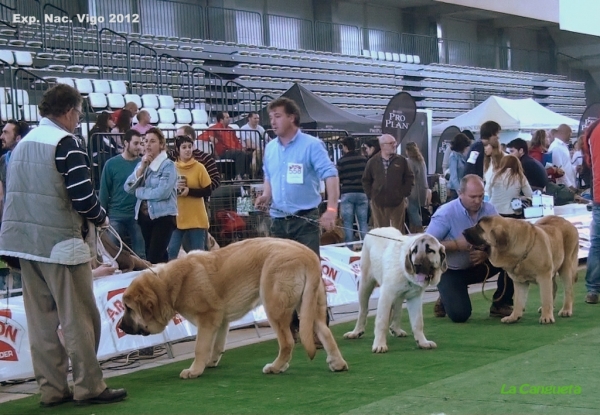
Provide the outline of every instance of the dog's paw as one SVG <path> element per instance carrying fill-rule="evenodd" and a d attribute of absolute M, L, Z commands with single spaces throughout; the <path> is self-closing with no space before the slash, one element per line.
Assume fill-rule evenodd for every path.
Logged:
<path fill-rule="evenodd" d="M 427 341 L 422 342 L 418 342 L 417 340 L 418 347 L 421 349 L 433 349 L 437 348 L 437 344 L 435 342 L 426 340 Z"/>
<path fill-rule="evenodd" d="M 407 335 L 407 333 L 403 330 L 399 328 L 394 328 L 390 327 L 389 330 L 390 334 L 395 337 L 406 337 Z"/>
<path fill-rule="evenodd" d="M 276 374 L 285 372 L 289 367 L 289 364 L 287 363 L 278 370 L 279 369 L 276 369 L 273 363 L 272 363 L 265 365 L 262 370 L 264 374 Z"/>
<path fill-rule="evenodd" d="M 562 317 L 571 317 L 573 315 L 573 311 L 571 310 L 569 310 L 561 309 L 558 313 L 559 316 Z"/>
<path fill-rule="evenodd" d="M 540 317 L 539 322 L 541 324 L 551 324 L 555 323 L 555 320 L 553 316 L 551 315 L 549 316 L 544 316 Z"/>
<path fill-rule="evenodd" d="M 378 345 L 374 344 L 372 347 L 372 352 L 375 353 L 387 353 L 388 349 L 388 348 L 387 344 Z"/>
<path fill-rule="evenodd" d="M 501 322 L 507 324 L 515 323 L 519 321 L 521 317 L 515 317 L 511 315 L 501 319 Z"/>
<path fill-rule="evenodd" d="M 341 358 L 330 359 L 328 356 L 327 361 L 328 365 L 331 371 L 334 372 L 347 371 L 348 369 L 348 365 L 346 361 L 340 357 Z"/>
<path fill-rule="evenodd" d="M 200 373 L 197 374 L 193 372 L 189 369 L 185 369 L 181 371 L 180 376 L 181 379 L 190 379 L 199 377 Z"/>
<path fill-rule="evenodd" d="M 364 335 L 364 331 L 358 331 L 360 332 L 352 331 L 344 334 L 343 337 L 346 339 L 356 339 L 360 338 Z"/>

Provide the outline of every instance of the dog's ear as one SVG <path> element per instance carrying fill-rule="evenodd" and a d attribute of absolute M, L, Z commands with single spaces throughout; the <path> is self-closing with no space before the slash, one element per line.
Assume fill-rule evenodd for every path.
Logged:
<path fill-rule="evenodd" d="M 505 229 L 504 229 L 500 227 L 495 227 L 490 231 L 490 235 L 493 241 L 494 246 L 497 248 L 503 248 L 507 246 L 509 241 L 508 240 L 508 235 Z"/>
<path fill-rule="evenodd" d="M 440 244 L 440 247 L 438 252 L 440 257 L 441 266 L 440 270 L 441 268 L 442 273 L 446 272 L 448 268 L 446 256 L 445 248 L 444 246 Z"/>
<path fill-rule="evenodd" d="M 405 258 L 404 265 L 405 265 L 405 269 L 408 274 L 413 275 L 415 272 L 414 265 L 412 261 L 412 250 L 409 250 Z"/>

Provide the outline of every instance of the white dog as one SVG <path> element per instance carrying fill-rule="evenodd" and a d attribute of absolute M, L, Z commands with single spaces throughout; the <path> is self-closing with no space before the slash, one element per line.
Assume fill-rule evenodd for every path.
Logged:
<path fill-rule="evenodd" d="M 373 229 L 366 235 L 362 249 L 361 266 L 362 276 L 359 289 L 359 315 L 354 330 L 343 335 L 348 339 L 360 338 L 364 333 L 368 310 L 369 299 L 377 283 L 380 285 L 380 296 L 377 309 L 375 329 L 375 337 L 372 349 L 373 353 L 384 353 L 388 351 L 386 336 L 388 327 L 391 334 L 397 337 L 406 337 L 406 332 L 399 327 L 403 302 L 406 298 L 409 316 L 415 340 L 420 348 L 429 349 L 438 347 L 435 343 L 426 339 L 423 332 L 422 296 L 428 285 L 436 286 L 439 282 L 441 275 L 447 268 L 445 248 L 435 237 L 427 234 L 403 235 L 395 227 Z"/>

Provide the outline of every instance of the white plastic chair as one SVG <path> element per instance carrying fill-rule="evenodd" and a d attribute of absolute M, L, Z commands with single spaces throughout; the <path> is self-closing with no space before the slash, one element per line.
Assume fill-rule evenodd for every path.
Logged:
<path fill-rule="evenodd" d="M 116 93 L 109 93 L 108 95 L 107 93 L 108 107 L 109 107 L 113 110 L 120 109 L 124 107 L 125 105 L 125 100 L 123 96 L 123 95 Z"/>
<path fill-rule="evenodd" d="M 141 98 L 142 98 L 143 107 L 146 109 L 149 108 L 158 109 L 159 107 L 159 103 L 157 95 L 153 94 L 143 94 Z"/>
<path fill-rule="evenodd" d="M 88 99 L 91 107 L 96 112 L 106 109 L 108 105 L 107 99 L 105 94 L 101 93 L 93 93 L 93 92 L 88 95 Z"/>

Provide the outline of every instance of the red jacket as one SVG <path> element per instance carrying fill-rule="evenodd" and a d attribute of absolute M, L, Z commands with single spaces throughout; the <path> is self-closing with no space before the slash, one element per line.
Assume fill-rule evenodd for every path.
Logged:
<path fill-rule="evenodd" d="M 591 124 L 586 132 L 583 149 L 585 156 L 585 161 L 588 166 L 591 166 L 592 188 L 593 202 L 600 203 L 600 128 L 597 127 L 600 125 L 600 120 Z"/>
<path fill-rule="evenodd" d="M 237 137 L 234 130 L 228 127 L 226 127 L 221 123 L 217 123 L 201 134 L 198 138 L 200 140 L 207 141 L 211 141 L 210 138 L 215 137 L 215 152 L 220 158 L 228 150 L 242 150 L 242 145 L 240 141 Z"/>

